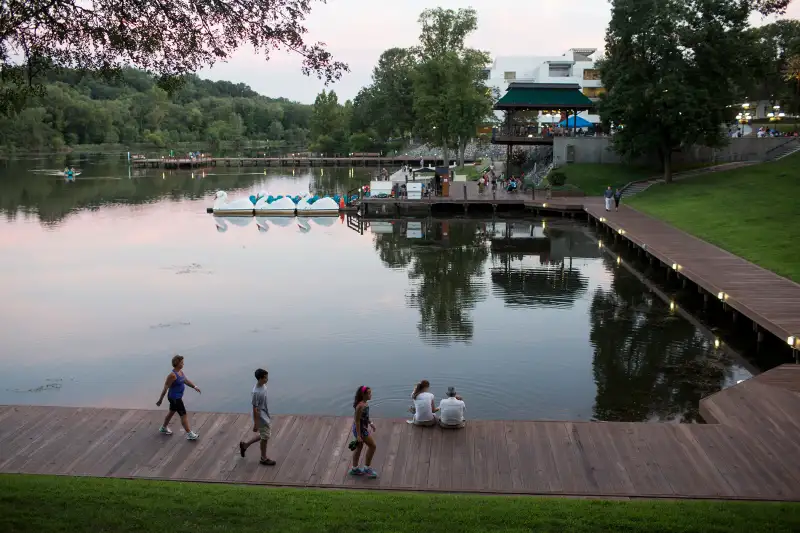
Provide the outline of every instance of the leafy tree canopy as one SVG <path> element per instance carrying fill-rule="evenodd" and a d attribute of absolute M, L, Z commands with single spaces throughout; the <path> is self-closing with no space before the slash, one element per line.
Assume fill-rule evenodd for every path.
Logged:
<path fill-rule="evenodd" d="M 73 0 L 8 0 L 0 3 L 0 106 L 0 112 L 21 108 L 30 94 L 42 94 L 44 86 L 35 82 L 38 74 L 53 68 L 72 68 L 112 75 L 129 66 L 137 67 L 156 74 L 165 88 L 173 88 L 177 77 L 228 58 L 241 44 L 248 44 L 267 57 L 275 49 L 294 51 L 303 58 L 302 69 L 305 74 L 315 73 L 327 82 L 338 79 L 347 68 L 345 64 L 334 60 L 322 43 L 306 44 L 305 18 L 310 12 L 313 0 L 238 0 L 234 2 L 210 0 L 127 0 L 112 2 Z"/>
<path fill-rule="evenodd" d="M 754 52 L 753 41 L 748 32 L 748 18 L 753 11 L 767 13 L 785 9 L 788 0 L 642 0 L 613 0 L 612 17 L 606 36 L 606 58 L 600 62 L 600 71 L 607 93 L 600 103 L 599 110 L 603 120 L 623 127 L 614 137 L 615 148 L 621 153 L 633 156 L 657 152 L 663 160 L 665 179 L 671 181 L 671 152 L 681 146 L 698 143 L 710 146 L 721 145 L 725 137 L 721 125 L 732 118 L 731 104 L 743 97 L 736 84 L 747 77 L 747 60 Z"/>

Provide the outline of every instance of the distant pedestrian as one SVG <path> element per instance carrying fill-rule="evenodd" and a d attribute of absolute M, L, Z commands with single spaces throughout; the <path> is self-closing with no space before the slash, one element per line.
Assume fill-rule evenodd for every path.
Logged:
<path fill-rule="evenodd" d="M 201 394 L 201 390 L 186 377 L 183 371 L 184 363 L 184 357 L 180 355 L 175 355 L 171 361 L 173 368 L 167 377 L 162 391 L 156 405 L 161 406 L 163 399 L 166 393 L 169 404 L 169 411 L 162 425 L 158 431 L 163 434 L 170 435 L 173 433 L 168 426 L 172 417 L 176 413 L 179 415 L 182 425 L 186 433 L 187 440 L 196 440 L 199 435 L 191 430 L 186 409 L 183 402 L 183 396 L 186 384 Z"/>
<path fill-rule="evenodd" d="M 355 445 L 353 449 L 352 467 L 348 474 L 352 475 L 361 476 L 365 475 L 370 478 L 375 478 L 379 475 L 375 470 L 371 468 L 371 464 L 376 448 L 376 443 L 370 432 L 370 428 L 373 433 L 376 429 L 370 419 L 368 402 L 371 398 L 371 388 L 364 386 L 360 386 L 356 392 L 353 405 L 354 411 L 354 420 L 352 431 L 355 441 Z M 368 448 L 366 454 L 364 467 L 359 466 L 360 455 L 365 444 Z"/>
<path fill-rule="evenodd" d="M 611 186 L 608 186 L 606 191 L 604 192 L 605 204 L 605 210 L 610 212 L 612 204 L 612 201 L 614 194 L 612 190 Z"/>
<path fill-rule="evenodd" d="M 268 409 L 267 394 L 267 390 L 266 386 L 268 379 L 268 372 L 260 368 L 255 371 L 255 377 L 257 382 L 252 391 L 253 427 L 252 431 L 259 434 L 253 437 L 248 441 L 241 441 L 239 444 L 241 457 L 245 457 L 246 451 L 253 443 L 260 441 L 260 464 L 268 466 L 274 466 L 277 462 L 267 457 L 267 449 L 268 441 L 271 436 L 271 420 Z"/>
<path fill-rule="evenodd" d="M 622 194 L 621 190 L 617 188 L 614 193 L 614 197 L 615 209 L 617 211 L 619 210 L 619 206 Z"/>

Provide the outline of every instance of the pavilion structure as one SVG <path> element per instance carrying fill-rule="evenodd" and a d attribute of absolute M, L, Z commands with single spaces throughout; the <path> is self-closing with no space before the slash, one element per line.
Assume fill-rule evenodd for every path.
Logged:
<path fill-rule="evenodd" d="M 512 82 L 504 96 L 495 104 L 494 109 L 505 112 L 505 118 L 502 125 L 492 130 L 492 143 L 508 146 L 508 161 L 515 145 L 552 145 L 556 131 L 549 125 L 539 125 L 539 115 L 559 117 L 557 122 L 567 120 L 567 125 L 572 122 L 572 130 L 562 127 L 562 134 L 575 136 L 577 119 L 569 120 L 570 116 L 577 117 L 578 112 L 592 110 L 596 106 L 588 97 L 583 94 L 578 84 L 562 83 L 538 83 Z"/>

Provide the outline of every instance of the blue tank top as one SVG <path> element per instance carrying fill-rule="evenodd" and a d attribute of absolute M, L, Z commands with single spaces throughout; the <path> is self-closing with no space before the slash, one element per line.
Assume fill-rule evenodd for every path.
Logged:
<path fill-rule="evenodd" d="M 173 370 L 176 377 L 175 381 L 171 384 L 168 393 L 168 399 L 179 399 L 183 396 L 185 388 L 185 377 L 178 372 Z"/>

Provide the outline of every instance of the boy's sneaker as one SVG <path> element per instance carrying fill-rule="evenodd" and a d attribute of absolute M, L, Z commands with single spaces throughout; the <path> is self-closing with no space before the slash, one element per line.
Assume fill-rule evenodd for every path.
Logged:
<path fill-rule="evenodd" d="M 167 427 L 163 426 L 161 426 L 159 430 L 160 433 L 168 435 L 172 435 L 172 431 Z"/>
<path fill-rule="evenodd" d="M 365 475 L 369 478 L 374 479 L 378 477 L 378 473 L 373 469 L 370 467 L 363 469 L 363 475 Z"/>
<path fill-rule="evenodd" d="M 360 467 L 354 467 L 356 468 L 351 468 L 348 473 L 349 475 L 360 476 L 364 475 L 365 473 L 364 469 Z"/>
<path fill-rule="evenodd" d="M 197 440 L 199 437 L 200 436 L 196 433 L 192 431 L 191 431 L 186 434 L 186 439 L 192 441 Z"/>

